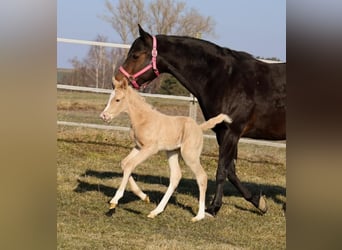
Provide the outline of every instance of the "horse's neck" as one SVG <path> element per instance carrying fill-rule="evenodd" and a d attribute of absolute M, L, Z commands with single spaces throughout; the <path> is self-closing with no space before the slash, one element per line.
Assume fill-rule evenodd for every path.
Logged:
<path fill-rule="evenodd" d="M 207 46 L 212 52 L 216 45 L 208 43 L 195 39 L 187 38 L 183 38 L 181 42 L 179 42 L 180 39 L 176 37 L 161 35 L 159 39 L 160 53 L 161 68 L 161 72 L 166 72 L 171 74 L 190 92 L 198 99 L 200 105 L 205 118 L 209 118 L 211 116 L 206 108 L 209 106 L 207 102 L 211 102 L 212 100 L 207 92 L 208 88 L 208 84 L 213 85 L 215 80 L 210 80 L 209 76 L 212 70 L 212 65 L 209 65 L 209 61 L 216 61 L 215 55 L 203 50 Z M 177 55 L 173 52 L 177 50 Z M 205 61 L 202 57 L 205 56 Z"/>
<path fill-rule="evenodd" d="M 137 127 L 140 126 L 138 125 L 143 123 L 143 121 L 150 119 L 150 117 L 153 112 L 153 108 L 135 91 L 130 87 L 127 87 L 126 98 L 127 98 L 128 106 L 128 114 L 130 118 L 133 129 Z"/>
<path fill-rule="evenodd" d="M 180 43 L 178 38 L 170 36 L 160 36 L 160 50 L 161 59 L 163 67 L 163 71 L 171 74 L 186 88 L 193 94 L 198 98 L 201 91 L 201 88 L 205 88 L 206 82 L 200 82 L 199 79 L 206 79 L 206 72 L 198 69 L 197 62 L 201 61 L 203 69 L 210 67 L 205 65 L 206 61 L 204 61 L 200 53 L 196 54 L 194 51 L 197 50 L 200 52 L 203 50 L 203 46 L 200 41 L 196 40 L 197 39 L 186 38 Z M 176 51 L 182 54 L 176 56 L 172 51 Z"/>

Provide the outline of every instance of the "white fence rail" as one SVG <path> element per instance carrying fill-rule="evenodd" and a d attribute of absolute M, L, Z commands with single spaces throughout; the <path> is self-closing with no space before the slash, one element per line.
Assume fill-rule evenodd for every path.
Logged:
<path fill-rule="evenodd" d="M 109 130 L 128 131 L 131 129 L 127 127 L 114 126 L 94 124 L 86 123 L 73 122 L 63 121 L 57 121 L 58 125 L 83 127 L 91 128 Z M 245 138 L 241 138 L 239 142 L 242 143 L 248 143 L 258 145 L 274 147 L 281 148 L 286 148 L 286 143 L 281 142 L 277 142 L 262 140 L 257 140 Z M 65 85 L 57 84 L 57 88 L 67 90 L 82 91 L 100 93 L 111 93 L 112 90 L 106 89 L 94 88 L 77 86 Z M 161 95 L 157 94 L 153 94 L 141 93 L 141 95 L 148 97 L 160 98 L 169 99 L 189 101 L 191 106 L 195 100 L 196 103 L 196 98 L 183 96 Z M 213 139 L 217 138 L 213 135 L 204 135 L 205 138 Z"/>
<path fill-rule="evenodd" d="M 127 127 L 117 126 L 101 125 L 97 124 L 81 123 L 76 122 L 58 121 L 57 122 L 58 125 L 69 126 L 84 127 L 97 129 L 110 130 L 124 131 L 127 132 L 131 129 Z M 263 140 L 257 140 L 245 138 L 241 138 L 238 143 L 244 143 L 253 144 L 257 145 L 274 147 L 281 148 L 286 148 L 286 144 L 285 143 L 281 143 Z M 204 138 L 212 139 L 216 139 L 216 135 L 211 135 L 203 134 Z"/>
<path fill-rule="evenodd" d="M 109 89 L 94 88 L 90 87 L 87 87 L 77 86 L 69 85 L 57 84 L 57 88 L 60 89 L 69 90 L 82 91 L 100 93 L 107 93 L 109 94 L 113 91 Z M 139 93 L 143 96 L 148 97 L 153 97 L 165 99 L 170 99 L 188 101 L 193 101 L 197 102 L 197 99 L 193 97 L 181 96 L 165 95 L 157 94 Z"/>
<path fill-rule="evenodd" d="M 101 46 L 106 47 L 123 48 L 129 49 L 130 47 L 130 45 L 124 44 L 111 43 L 103 42 L 90 41 L 84 40 L 71 39 L 63 38 L 57 38 L 57 42 L 70 43 L 77 44 L 88 45 Z"/>

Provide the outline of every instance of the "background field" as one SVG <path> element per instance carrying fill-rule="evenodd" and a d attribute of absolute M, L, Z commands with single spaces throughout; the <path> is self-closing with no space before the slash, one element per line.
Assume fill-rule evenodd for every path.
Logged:
<path fill-rule="evenodd" d="M 245 201 L 233 186 L 227 181 L 224 190 L 223 206 L 216 218 L 208 218 L 196 223 L 190 222 L 198 208 L 198 191 L 196 182 L 190 170 L 181 162 L 183 178 L 164 212 L 154 219 L 147 218 L 148 213 L 153 210 L 167 189 L 169 173 L 165 153 L 159 153 L 137 167 L 134 176 L 138 184 L 151 198 L 151 203 L 147 204 L 141 201 L 128 189 L 112 217 L 105 216 L 108 206 L 107 202 L 114 194 L 121 180 L 120 162 L 128 153 L 133 145 L 126 132 L 109 131 L 72 127 L 58 126 L 57 135 L 58 154 L 57 159 L 57 231 L 58 249 L 286 249 L 286 218 L 282 207 L 286 199 L 286 154 L 285 149 L 245 144 L 239 144 L 239 156 L 236 167 L 238 175 L 244 184 L 255 192 L 262 192 L 267 198 L 269 209 L 265 215 L 261 215 L 252 205 Z M 106 102 L 109 95 L 58 91 L 57 110 L 59 120 L 89 122 L 103 124 L 98 117 Z M 215 140 L 206 139 L 201 161 L 208 175 L 207 203 L 211 200 L 215 189 L 215 178 L 218 148 Z M 148 100 L 165 113 L 188 115 L 188 107 L 186 102 L 172 101 Z M 128 125 L 128 117 L 124 115 L 114 124 Z"/>

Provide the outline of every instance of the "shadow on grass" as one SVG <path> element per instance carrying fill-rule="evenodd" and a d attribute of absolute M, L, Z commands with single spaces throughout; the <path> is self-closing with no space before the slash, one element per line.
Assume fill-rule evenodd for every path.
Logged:
<path fill-rule="evenodd" d="M 98 145 L 105 146 L 118 147 L 126 149 L 132 149 L 132 145 L 128 144 L 129 145 L 124 145 L 120 144 L 103 141 L 83 140 L 85 139 L 60 139 L 60 138 L 56 140 L 59 142 L 63 142 L 77 144 L 83 144 Z"/>
<path fill-rule="evenodd" d="M 277 185 L 261 184 L 249 182 L 241 182 L 253 193 L 262 193 L 268 199 L 272 199 L 276 204 L 281 204 L 283 208 L 286 206 L 284 201 L 278 198 L 281 196 L 286 197 L 286 188 Z M 91 191 L 97 191 L 102 193 L 109 198 L 113 197 L 117 189 L 115 188 L 100 184 L 92 184 L 78 179 L 78 185 L 74 191 L 79 193 Z M 195 179 L 182 178 L 177 188 L 177 193 L 190 195 L 198 199 L 199 195 L 197 183 Z M 161 176 L 134 174 L 132 174 L 133 178 L 138 182 L 142 182 L 150 184 L 155 184 L 167 186 L 169 185 L 169 178 Z M 103 179 L 122 178 L 122 172 L 87 170 L 80 177 L 86 177 L 88 176 Z M 224 196 L 231 196 L 242 197 L 241 195 L 233 185 L 227 181 L 224 187 Z M 151 202 L 158 203 L 162 198 L 164 194 L 163 192 L 152 190 L 142 190 L 150 196 Z M 209 204 L 216 189 L 216 185 L 215 181 L 209 180 L 208 181 L 206 200 L 206 204 Z M 126 191 L 120 202 L 122 204 L 128 203 L 140 199 L 130 191 Z M 191 207 L 183 205 L 177 202 L 174 196 L 169 199 L 169 203 L 179 206 L 195 215 L 194 211 Z M 239 209 L 246 210 L 246 208 L 235 206 Z M 249 209 L 250 212 L 256 212 L 253 210 Z"/>
<path fill-rule="evenodd" d="M 78 184 L 74 191 L 78 193 L 81 193 L 93 191 L 101 192 L 101 193 L 110 198 L 108 201 L 112 198 L 117 190 L 116 188 L 108 186 L 101 184 L 97 184 L 89 183 L 85 181 L 78 179 Z M 149 197 L 151 202 L 157 205 L 161 200 L 165 193 L 159 191 L 153 190 L 143 190 Z M 140 200 L 140 198 L 136 196 L 133 192 L 129 191 L 125 191 L 124 196 L 120 200 L 119 204 L 126 204 L 131 202 Z M 173 195 L 169 200 L 168 204 L 172 204 L 182 208 L 183 209 L 189 211 L 194 217 L 196 214 L 192 207 L 184 205 L 179 203 Z M 89 173 L 94 173 L 96 177 L 101 176 L 106 176 L 103 178 L 109 178 L 108 175 L 109 172 L 101 172 L 97 173 L 97 171 L 87 170 L 87 177 L 92 175 Z M 138 214 L 142 212 L 131 209 L 125 208 L 127 211 Z M 120 177 L 123 175 L 116 173 L 112 173 L 112 177 Z M 134 178 L 137 175 L 133 175 Z"/>

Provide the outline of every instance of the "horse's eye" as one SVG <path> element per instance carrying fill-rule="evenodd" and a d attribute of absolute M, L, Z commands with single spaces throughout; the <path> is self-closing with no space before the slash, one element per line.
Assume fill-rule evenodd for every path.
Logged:
<path fill-rule="evenodd" d="M 132 58 L 133 56 L 133 59 L 138 59 L 139 57 L 139 55 L 137 54 L 133 54 Z"/>
<path fill-rule="evenodd" d="M 118 102 L 121 100 L 119 99 L 114 100 L 117 102 Z"/>

